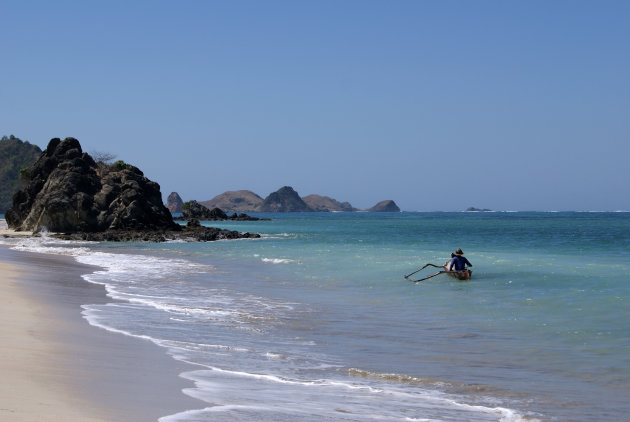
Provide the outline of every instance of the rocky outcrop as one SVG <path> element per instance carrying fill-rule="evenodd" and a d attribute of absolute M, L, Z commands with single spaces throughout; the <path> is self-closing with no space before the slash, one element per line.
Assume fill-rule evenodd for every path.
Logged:
<path fill-rule="evenodd" d="M 259 211 L 264 212 L 309 212 L 313 211 L 300 197 L 292 187 L 286 186 L 272 193 L 267 197 L 259 208 Z"/>
<path fill-rule="evenodd" d="M 6 218 L 9 226 L 18 230 L 27 230 L 38 231 L 44 228 L 56 232 L 96 232 L 114 229 L 136 230 L 153 229 L 172 229 L 175 225 L 170 214 L 161 201 L 160 186 L 146 178 L 139 169 L 120 161 L 111 166 L 96 163 L 89 154 L 83 152 L 78 141 L 73 138 L 67 138 L 63 141 L 56 138 L 51 140 L 46 149 L 35 163 L 28 170 L 25 188 L 14 194 L 13 207 L 7 211 Z"/>
<path fill-rule="evenodd" d="M 168 210 L 172 213 L 182 213 L 183 211 L 182 207 L 184 203 L 183 202 L 183 201 L 177 192 L 173 192 L 168 196 L 166 206 Z"/>
<path fill-rule="evenodd" d="M 197 224 L 190 224 L 181 228 L 180 230 L 169 230 L 165 231 L 153 230 L 137 231 L 139 230 L 110 230 L 102 232 L 52 233 L 53 237 L 65 240 L 96 241 L 115 241 L 136 242 L 140 241 L 153 242 L 160 242 L 177 240 L 184 241 L 210 241 L 236 239 L 251 238 L 260 238 L 260 234 L 245 232 L 241 232 L 210 227 L 201 226 L 197 219 Z"/>
<path fill-rule="evenodd" d="M 198 202 L 194 200 L 186 202 L 183 206 L 183 216 L 175 219 L 180 220 L 186 220 L 191 221 L 195 220 L 216 221 L 232 220 L 243 221 L 258 221 L 262 219 L 249 216 L 243 213 L 239 215 L 240 214 L 235 213 L 229 216 L 219 208 L 209 209 Z"/>
<path fill-rule="evenodd" d="M 375 206 L 365 211 L 370 212 L 398 212 L 402 211 L 400 209 L 393 200 L 385 200 L 378 203 Z"/>
<path fill-rule="evenodd" d="M 23 141 L 11 135 L 10 137 L 3 136 L 0 140 L 0 213 L 3 213 L 11 207 L 13 195 L 19 190 L 21 180 L 25 175 L 25 169 L 34 163 L 41 154 L 41 150 L 38 146 L 30 144 L 28 141 Z"/>
<path fill-rule="evenodd" d="M 313 211 L 320 212 L 349 212 L 358 211 L 348 202 L 340 202 L 336 200 L 326 196 L 317 195 L 313 194 L 302 198 L 302 199 Z"/>
<path fill-rule="evenodd" d="M 73 239 L 96 240 L 153 240 L 179 238 L 183 237 L 200 240 L 213 240 L 217 238 L 230 238 L 239 234 L 225 234 L 222 230 L 203 227 L 184 228 L 173 221 L 170 211 L 163 204 L 159 185 L 145 177 L 138 168 L 120 161 L 110 165 L 95 162 L 89 154 L 83 152 L 78 141 L 73 138 L 67 138 L 63 141 L 55 137 L 38 159 L 26 172 L 25 187 L 14 195 L 13 206 L 5 215 L 8 226 L 13 229 L 38 232 L 45 229 Z M 256 237 L 248 233 L 242 237 Z"/>
<path fill-rule="evenodd" d="M 210 209 L 219 208 L 229 213 L 232 212 L 238 212 L 242 213 L 247 212 L 254 212 L 263 204 L 263 199 L 252 191 L 246 190 L 241 190 L 237 191 L 228 191 L 215 197 L 211 200 L 199 202 L 204 206 Z"/>

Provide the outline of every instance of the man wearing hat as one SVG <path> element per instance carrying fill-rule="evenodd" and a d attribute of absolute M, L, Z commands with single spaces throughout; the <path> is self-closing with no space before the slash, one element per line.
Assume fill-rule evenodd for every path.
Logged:
<path fill-rule="evenodd" d="M 467 266 L 471 267 L 473 265 L 466 259 L 468 258 L 463 257 L 464 252 L 459 247 L 452 255 L 452 259 L 447 270 L 452 271 L 465 271 Z"/>

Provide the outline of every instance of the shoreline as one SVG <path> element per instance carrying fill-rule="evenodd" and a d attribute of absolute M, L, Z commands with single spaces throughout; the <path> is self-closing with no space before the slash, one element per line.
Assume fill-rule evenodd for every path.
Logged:
<path fill-rule="evenodd" d="M 193 387 L 192 383 L 178 376 L 194 367 L 167 356 L 166 350 L 149 341 L 122 335 L 92 326 L 81 315 L 81 305 L 115 302 L 106 296 L 104 287 L 86 282 L 80 276 L 99 268 L 77 263 L 72 257 L 15 251 L 7 245 L 0 245 L 0 300 L 3 308 L 0 329 L 3 339 L 3 346 L 0 350 L 0 373 L 4 376 L 0 390 L 0 419 L 9 422 L 51 420 L 104 422 L 109 421 L 156 421 L 160 418 L 187 410 L 203 408 L 204 403 L 184 394 L 182 389 Z"/>

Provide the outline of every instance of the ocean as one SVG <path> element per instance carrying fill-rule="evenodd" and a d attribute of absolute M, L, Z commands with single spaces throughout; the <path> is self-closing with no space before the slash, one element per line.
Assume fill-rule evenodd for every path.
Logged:
<path fill-rule="evenodd" d="M 20 250 L 71 255 L 79 262 L 101 266 L 102 270 L 83 275 L 86 282 L 104 284 L 112 301 L 106 305 L 84 304 L 83 315 L 93 326 L 153 341 L 175 359 L 193 363 L 195 369 L 180 375 L 194 382 L 184 393 L 201 400 L 199 408 L 163 417 L 161 422 L 196 421 L 617 421 L 630 419 L 630 212 L 495 212 L 491 213 L 405 212 L 401 213 L 310 213 L 256 214 L 273 220 L 253 222 L 204 222 L 222 228 L 261 233 L 263 238 L 202 243 L 111 243 L 63 242 L 49 238 L 0 240 Z M 471 281 L 459 281 L 444 274 L 416 283 L 402 277 L 429 263 L 442 265 L 458 247 L 473 264 Z M 429 267 L 410 277 L 417 280 L 438 270 Z"/>

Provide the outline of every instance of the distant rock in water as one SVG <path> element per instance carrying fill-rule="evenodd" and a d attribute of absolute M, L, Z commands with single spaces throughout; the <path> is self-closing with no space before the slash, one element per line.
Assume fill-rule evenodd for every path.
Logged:
<path fill-rule="evenodd" d="M 262 219 L 249 216 L 245 214 L 240 214 L 235 213 L 231 216 L 229 216 L 219 208 L 209 209 L 198 202 L 194 200 L 186 202 L 183 206 L 183 216 L 175 219 L 179 220 L 198 221 L 222 221 L 227 220 L 250 221 L 258 221 Z"/>
<path fill-rule="evenodd" d="M 313 211 L 300 197 L 292 187 L 286 186 L 272 193 L 266 198 L 259 208 L 260 212 L 309 212 Z"/>
<path fill-rule="evenodd" d="M 3 213 L 11 207 L 13 195 L 19 190 L 21 181 L 25 176 L 25 169 L 34 163 L 43 151 L 37 146 L 29 143 L 11 135 L 10 137 L 5 136 L 0 139 L 0 213 Z"/>
<path fill-rule="evenodd" d="M 228 191 L 215 197 L 211 200 L 199 202 L 204 206 L 210 209 L 219 208 L 227 212 L 256 212 L 263 202 L 263 199 L 252 191 L 246 190 L 241 190 L 237 191 Z"/>
<path fill-rule="evenodd" d="M 358 211 L 348 202 L 340 202 L 336 200 L 326 196 L 317 195 L 313 194 L 302 198 L 302 199 L 313 211 L 322 212 L 347 212 Z"/>
<path fill-rule="evenodd" d="M 215 208 L 211 210 L 194 200 L 192 200 L 183 204 L 183 218 L 187 220 L 197 219 L 198 220 L 227 220 L 228 216 L 219 208 Z"/>
<path fill-rule="evenodd" d="M 172 213 L 182 213 L 183 211 L 182 207 L 184 203 L 183 202 L 181 198 L 177 192 L 173 192 L 168 196 L 166 206 L 168 210 Z"/>
<path fill-rule="evenodd" d="M 366 211 L 371 212 L 398 212 L 402 211 L 400 209 L 393 200 L 385 200 L 378 203 L 374 206 Z"/>
<path fill-rule="evenodd" d="M 183 219 L 190 220 L 196 219 L 199 220 L 227 220 L 228 216 L 219 208 L 215 208 L 211 210 L 194 200 L 192 200 L 183 204 Z"/>
<path fill-rule="evenodd" d="M 469 212 L 490 212 L 493 210 L 487 209 L 481 209 L 473 207 L 469 207 L 464 211 Z"/>

